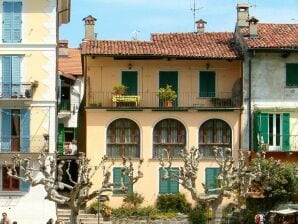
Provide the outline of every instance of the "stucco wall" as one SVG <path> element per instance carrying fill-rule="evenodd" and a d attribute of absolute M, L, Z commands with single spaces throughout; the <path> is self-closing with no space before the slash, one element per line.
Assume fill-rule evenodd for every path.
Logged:
<path fill-rule="evenodd" d="M 198 146 L 198 131 L 203 122 L 211 118 L 218 118 L 223 120 L 228 123 L 232 131 L 232 147 L 234 152 L 234 156 L 237 157 L 236 153 L 239 148 L 240 111 L 228 112 L 199 112 L 195 111 L 189 112 L 154 112 L 150 111 L 132 112 L 114 112 L 110 111 L 89 109 L 87 112 L 87 157 L 91 159 L 92 165 L 97 165 L 99 162 L 101 157 L 106 154 L 106 133 L 108 125 L 117 118 L 127 118 L 136 122 L 140 129 L 140 140 L 141 158 L 144 158 L 144 163 L 142 167 L 144 177 L 138 181 L 134 187 L 135 191 L 144 195 L 145 199 L 144 204 L 153 204 L 158 196 L 159 182 L 159 163 L 157 159 L 152 159 L 153 136 L 153 127 L 161 120 L 167 118 L 173 118 L 178 120 L 185 126 L 187 135 L 186 140 L 186 148 L 189 148 L 193 146 Z M 205 168 L 210 167 L 217 167 L 217 163 L 213 160 L 202 160 L 200 164 L 197 185 L 199 190 L 203 192 L 203 189 L 200 183 L 205 181 Z M 119 206 L 122 202 L 122 196 L 112 196 L 110 203 L 113 206 Z M 96 174 L 98 175 L 93 179 L 94 183 L 93 189 L 97 189 L 102 180 L 100 174 Z M 183 165 L 182 160 L 175 160 L 172 166 L 175 167 L 179 167 Z M 181 192 L 187 193 L 187 199 L 191 202 L 191 198 L 187 191 L 180 186 Z M 115 164 L 116 167 L 120 165 L 121 160 L 117 160 Z"/>

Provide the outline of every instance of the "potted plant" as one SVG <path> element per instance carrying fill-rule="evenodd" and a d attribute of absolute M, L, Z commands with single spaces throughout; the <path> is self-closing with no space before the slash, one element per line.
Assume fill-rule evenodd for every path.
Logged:
<path fill-rule="evenodd" d="M 167 84 L 166 87 L 163 87 L 159 88 L 158 94 L 157 94 L 159 98 L 160 102 L 163 102 L 163 105 L 167 107 L 172 106 L 172 102 L 176 100 L 177 99 L 177 95 L 175 91 L 175 90 L 172 89 L 172 86 Z"/>
<path fill-rule="evenodd" d="M 124 95 L 126 91 L 127 88 L 128 87 L 122 84 L 119 84 L 113 87 L 113 94 L 118 95 Z"/>

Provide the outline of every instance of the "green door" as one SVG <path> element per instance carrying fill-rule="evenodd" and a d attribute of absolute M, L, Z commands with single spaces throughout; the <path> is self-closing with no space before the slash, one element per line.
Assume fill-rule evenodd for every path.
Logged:
<path fill-rule="evenodd" d="M 126 86 L 127 87 L 126 94 L 127 95 L 138 95 L 138 75 L 137 71 L 122 71 L 122 84 Z"/>
<path fill-rule="evenodd" d="M 176 92 L 177 96 L 178 96 L 178 73 L 177 71 L 160 71 L 159 74 L 159 88 L 163 88 L 167 86 L 168 85 L 170 85 L 175 92 Z M 178 104 L 178 97 L 177 98 L 173 103 L 173 106 L 177 106 Z M 162 101 L 161 103 L 160 101 L 160 107 L 161 105 Z"/>

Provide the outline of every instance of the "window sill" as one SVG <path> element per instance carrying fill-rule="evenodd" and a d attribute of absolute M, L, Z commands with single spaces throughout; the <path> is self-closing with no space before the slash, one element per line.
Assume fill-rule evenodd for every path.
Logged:
<path fill-rule="evenodd" d="M 28 192 L 15 191 L 0 191 L 0 196 L 23 196 Z"/>
<path fill-rule="evenodd" d="M 298 88 L 298 84 L 297 86 L 285 86 L 285 88 L 292 89 Z"/>

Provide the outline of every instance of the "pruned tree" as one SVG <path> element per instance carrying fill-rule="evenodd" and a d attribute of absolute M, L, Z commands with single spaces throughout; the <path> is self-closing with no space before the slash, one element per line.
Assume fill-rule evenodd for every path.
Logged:
<path fill-rule="evenodd" d="M 111 183 L 111 168 L 114 164 L 114 160 L 108 160 L 107 156 L 103 156 L 98 166 L 91 167 L 89 158 L 88 160 L 83 152 L 80 154 L 76 161 L 77 165 L 77 177 L 73 178 L 70 173 L 70 160 L 61 160 L 57 162 L 56 156 L 51 156 L 44 153 L 41 153 L 38 158 L 38 164 L 36 168 L 30 158 L 23 158 L 18 154 L 12 156 L 10 162 L 5 161 L 4 164 L 6 166 L 8 175 L 25 182 L 30 182 L 32 186 L 43 185 L 47 194 L 45 198 L 58 204 L 68 205 L 71 210 L 70 219 L 71 224 L 79 224 L 79 211 L 85 203 L 106 192 L 114 191 L 116 187 L 117 190 L 126 191 L 127 187 L 124 183 L 124 176 L 127 175 L 132 184 L 136 183 L 143 175 L 141 170 L 142 160 L 139 163 L 136 174 L 132 163 L 130 159 L 123 158 L 121 173 L 121 179 L 120 183 Z M 103 180 L 100 188 L 91 192 L 92 180 L 98 169 L 102 169 L 102 174 Z M 70 184 L 63 182 L 63 177 L 65 174 L 68 178 Z M 23 175 L 21 177 L 18 173 L 17 169 L 22 170 Z M 63 188 L 69 190 L 62 193 Z M 66 170 L 64 173 L 63 168 L 66 164 Z"/>
<path fill-rule="evenodd" d="M 199 193 L 197 186 L 197 177 L 199 169 L 199 165 L 202 155 L 198 148 L 193 147 L 189 150 L 185 149 L 181 151 L 180 156 L 184 163 L 184 165 L 180 168 L 179 175 L 176 177 L 181 185 L 190 192 L 193 200 L 199 205 L 203 205 L 207 207 L 212 207 L 213 217 L 218 213 L 217 210 L 224 197 L 229 197 L 233 196 L 236 200 L 236 205 L 240 207 L 244 202 L 251 185 L 252 180 L 257 178 L 259 175 L 257 170 L 249 170 L 247 167 L 247 162 L 242 151 L 239 151 L 238 163 L 235 162 L 232 156 L 231 148 L 214 147 L 214 151 L 215 159 L 219 167 L 219 174 L 217 178 L 217 187 L 213 189 L 208 189 L 203 182 L 204 193 Z M 162 154 L 159 158 L 160 164 L 164 172 L 164 179 L 171 178 L 168 171 L 172 165 L 172 159 L 166 149 L 166 159 Z M 211 192 L 215 194 L 210 194 Z"/>

